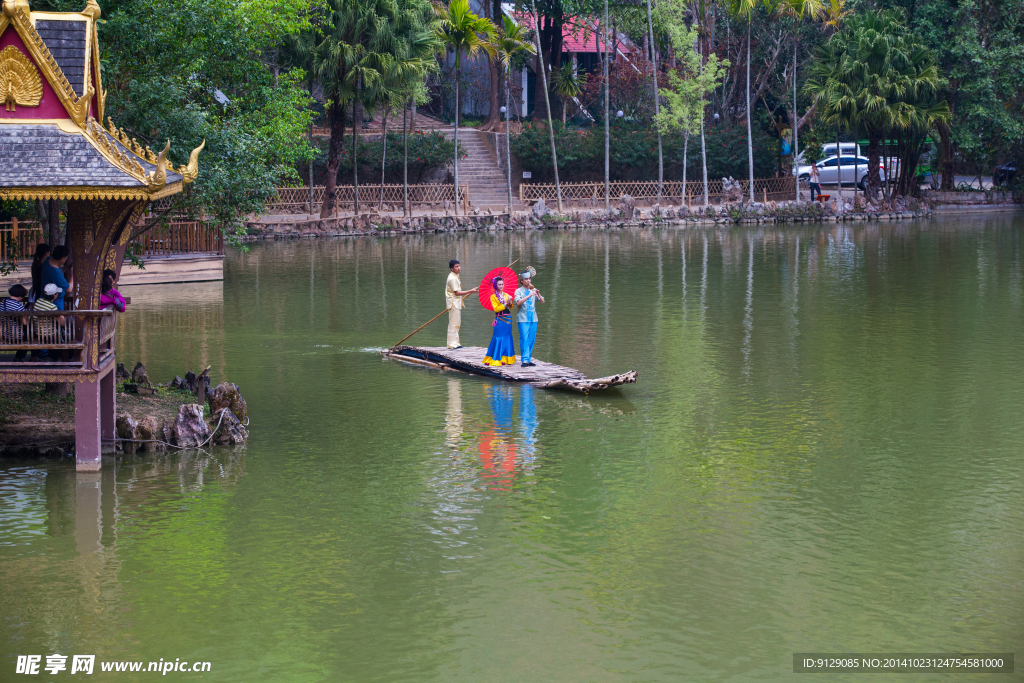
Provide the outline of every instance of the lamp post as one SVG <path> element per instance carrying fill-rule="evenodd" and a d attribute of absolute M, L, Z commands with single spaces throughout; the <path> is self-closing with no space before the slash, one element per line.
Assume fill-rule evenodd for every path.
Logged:
<path fill-rule="evenodd" d="M 618 110 L 616 114 L 617 118 L 619 119 L 623 118 L 624 114 L 625 113 L 621 110 Z"/>
<path fill-rule="evenodd" d="M 506 132 L 506 154 L 507 176 L 507 209 L 509 216 L 511 222 L 512 204 L 511 169 L 510 145 L 509 136 L 509 123 L 508 110 L 506 106 L 501 106 L 499 112 L 504 115 Z"/>

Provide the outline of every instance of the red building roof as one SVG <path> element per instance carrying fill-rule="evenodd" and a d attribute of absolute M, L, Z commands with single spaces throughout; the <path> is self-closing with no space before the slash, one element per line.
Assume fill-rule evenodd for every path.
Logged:
<path fill-rule="evenodd" d="M 563 25 L 563 38 L 562 51 L 572 53 L 598 53 L 598 42 L 601 46 L 600 52 L 604 52 L 604 45 L 599 27 L 595 21 L 588 19 L 576 17 L 566 19 Z M 526 14 L 512 14 L 514 20 L 532 31 L 535 24 L 534 16 Z"/>

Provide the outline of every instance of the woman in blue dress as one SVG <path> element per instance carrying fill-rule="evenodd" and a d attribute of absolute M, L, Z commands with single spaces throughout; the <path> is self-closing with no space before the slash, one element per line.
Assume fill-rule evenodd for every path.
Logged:
<path fill-rule="evenodd" d="M 511 310 L 514 306 L 514 301 L 512 296 L 504 292 L 504 281 L 500 276 L 492 279 L 491 307 L 495 314 L 493 335 L 483 361 L 485 365 L 496 367 L 503 365 L 512 365 L 516 363 L 515 351 L 512 332 L 512 325 Z"/>

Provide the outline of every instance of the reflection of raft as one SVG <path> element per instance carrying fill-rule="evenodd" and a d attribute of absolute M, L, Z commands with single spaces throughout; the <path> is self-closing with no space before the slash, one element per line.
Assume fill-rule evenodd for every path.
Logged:
<path fill-rule="evenodd" d="M 587 393 L 619 385 L 635 383 L 637 379 L 637 372 L 633 371 L 601 378 L 589 379 L 577 370 L 533 359 L 534 366 L 525 368 L 518 364 L 495 367 L 485 366 L 482 361 L 487 349 L 480 347 L 465 347 L 455 350 L 442 347 L 425 347 L 397 346 L 382 352 L 384 356 L 400 361 L 445 369 L 454 369 L 513 382 L 523 382 L 542 388 L 567 388 Z"/>

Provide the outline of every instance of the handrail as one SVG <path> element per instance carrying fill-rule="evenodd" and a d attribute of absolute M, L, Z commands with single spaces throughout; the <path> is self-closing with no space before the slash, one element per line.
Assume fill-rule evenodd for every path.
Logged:
<path fill-rule="evenodd" d="M 116 325 L 116 312 L 112 310 L 59 311 L 0 311 L 0 350 L 82 350 L 86 348 L 86 339 L 85 330 L 95 325 L 99 326 L 97 343 L 105 343 L 111 339 Z M 113 324 L 108 324 L 107 320 L 113 320 Z"/>

